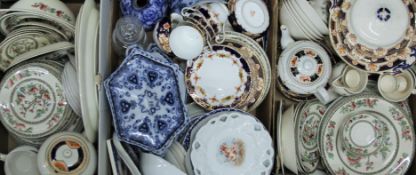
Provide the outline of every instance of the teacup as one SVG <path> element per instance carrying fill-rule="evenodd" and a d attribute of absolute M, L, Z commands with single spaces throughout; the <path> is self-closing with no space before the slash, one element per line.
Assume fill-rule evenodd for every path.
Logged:
<path fill-rule="evenodd" d="M 39 168 L 38 170 L 37 163 L 37 154 L 38 150 L 34 147 L 30 146 L 20 146 L 22 147 L 18 147 L 13 150 L 7 155 L 0 155 L 0 159 L 5 162 L 4 168 L 6 175 L 19 175 L 23 174 L 40 175 Z"/>
<path fill-rule="evenodd" d="M 243 33 L 251 37 L 256 38 L 266 31 L 269 25 L 269 18 L 270 18 L 266 4 L 261 0 L 230 0 L 228 3 L 228 7 L 230 10 L 229 20 L 235 31 Z"/>
<path fill-rule="evenodd" d="M 180 26 L 175 28 L 174 28 L 171 33 L 169 39 L 169 45 L 173 53 L 178 57 L 182 59 L 189 60 L 194 58 L 200 55 L 203 49 L 204 45 L 204 39 L 202 34 L 195 28 L 191 26 Z"/>
<path fill-rule="evenodd" d="M 415 94 L 416 93 L 415 84 L 415 80 L 412 74 L 408 69 L 407 71 L 403 71 L 402 73 L 396 75 L 388 74 L 384 74 L 380 76 L 379 75 L 378 84 L 378 89 L 381 95 L 385 98 L 390 101 L 397 102 L 406 100 L 411 94 Z"/>
<path fill-rule="evenodd" d="M 368 81 L 368 73 L 361 71 L 358 70 L 346 65 L 345 63 L 338 63 L 335 67 L 330 79 L 331 88 L 337 93 L 341 95 L 347 96 L 360 93 L 366 88 Z"/>

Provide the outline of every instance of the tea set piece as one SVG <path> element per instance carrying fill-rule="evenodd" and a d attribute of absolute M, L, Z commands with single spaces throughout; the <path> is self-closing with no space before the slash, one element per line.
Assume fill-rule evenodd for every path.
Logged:
<path fill-rule="evenodd" d="M 39 150 L 37 158 L 38 167 L 42 175 L 59 174 L 72 174 L 87 175 L 94 174 L 97 164 L 97 158 L 96 151 L 93 145 L 83 136 L 81 134 L 69 132 L 63 132 L 54 135 L 48 138 L 42 145 Z"/>
<path fill-rule="evenodd" d="M 70 116 L 68 112 L 72 111 L 69 106 L 66 105 L 67 102 L 63 94 L 60 73 L 56 68 L 44 63 L 28 63 L 9 70 L 2 80 L 0 96 L 2 97 L 1 103 L 4 107 L 1 114 L 1 121 L 9 132 L 24 138 L 42 138 L 58 131 L 67 121 Z"/>
<path fill-rule="evenodd" d="M 188 62 L 187 68 L 185 74 L 188 92 L 195 102 L 208 110 L 227 107 L 238 107 L 246 98 L 251 87 L 250 65 L 247 65 L 246 61 L 239 52 L 229 47 L 222 45 L 213 45 L 212 50 L 209 48 L 205 48 L 203 52 L 199 57 Z"/>
<path fill-rule="evenodd" d="M 221 25 L 219 26 L 225 25 L 225 29 L 228 30 L 232 30 L 231 25 L 228 19 L 228 17 L 230 14 L 230 12 L 225 2 L 223 1 L 217 1 L 213 0 L 215 1 L 201 1 L 197 3 L 197 4 L 206 9 L 211 13 L 211 16 L 215 17 L 219 23 Z"/>
<path fill-rule="evenodd" d="M 130 46 L 131 45 L 135 45 L 135 44 L 139 45 L 143 47 L 146 47 L 147 43 L 147 36 L 143 26 L 138 18 L 131 16 L 125 16 L 119 19 L 118 19 L 114 28 L 112 36 L 113 46 L 118 54 L 119 55 L 124 55 L 126 48 Z"/>
<path fill-rule="evenodd" d="M 291 171 L 297 175 L 299 171 L 299 167 L 297 163 L 296 151 L 296 147 L 294 147 L 296 137 L 294 132 L 293 132 L 295 112 L 295 106 L 291 104 L 285 111 L 282 115 L 280 119 L 279 129 L 278 136 L 278 145 L 281 147 L 278 147 L 280 155 L 283 160 L 282 161 L 286 168 L 287 168 Z"/>
<path fill-rule="evenodd" d="M 80 103 L 82 107 L 81 111 L 85 128 L 85 133 L 87 137 L 91 142 L 95 142 L 98 129 L 98 100 L 96 80 L 97 66 L 98 57 L 97 56 L 97 50 L 98 26 L 99 12 L 95 6 L 95 2 L 91 0 L 86 0 L 83 6 L 77 29 L 79 29 L 79 34 L 78 43 L 75 43 L 75 52 L 77 68 L 77 77 L 79 88 Z"/>
<path fill-rule="evenodd" d="M 402 73 L 394 75 L 390 74 L 384 74 L 379 76 L 378 83 L 378 90 L 383 97 L 388 100 L 394 102 L 398 102 L 406 100 L 410 95 L 416 93 L 415 86 L 415 79 L 411 72 L 408 69 L 407 71 L 403 71 Z"/>
<path fill-rule="evenodd" d="M 297 145 L 296 152 L 298 163 L 303 173 L 310 173 L 316 170 L 319 164 L 320 160 L 320 156 L 318 148 L 318 144 L 319 126 L 322 119 L 326 110 L 326 106 L 321 103 L 317 100 L 307 102 L 301 106 L 299 103 L 298 107 L 299 111 L 297 114 L 296 112 L 294 129 L 295 137 L 295 145 Z M 285 132 L 291 132 L 290 130 Z M 283 134 L 285 133 L 283 130 Z"/>
<path fill-rule="evenodd" d="M 390 102 L 372 92 L 366 92 L 364 93 L 339 99 L 328 107 L 323 119 L 320 131 L 319 138 L 320 142 L 319 146 L 325 165 L 331 173 L 356 174 L 371 173 L 404 174 L 410 166 L 409 160 L 413 160 L 415 143 L 415 135 L 413 126 L 411 116 L 396 103 Z"/>
<path fill-rule="evenodd" d="M 239 111 L 221 113 L 217 116 L 209 119 L 207 123 L 198 130 L 192 143 L 190 154 L 191 163 L 195 174 L 208 174 L 212 175 L 221 174 L 269 174 L 273 166 L 274 158 L 274 151 L 271 138 L 269 134 L 261 123 L 254 117 L 247 113 Z"/>
<path fill-rule="evenodd" d="M 167 17 L 164 17 L 157 22 L 152 35 L 153 39 L 153 40 L 162 51 L 169 55 L 170 56 L 175 54 L 172 53 L 172 49 L 170 48 L 169 41 L 170 34 L 173 28 L 171 18 Z"/>
<path fill-rule="evenodd" d="M 170 34 L 169 39 L 169 46 L 174 54 L 178 57 L 182 59 L 189 60 L 199 56 L 203 50 L 204 46 L 204 40 L 203 36 L 198 30 L 191 26 L 179 26 L 175 28 L 174 28 Z"/>
<path fill-rule="evenodd" d="M 14 149 L 9 153 L 7 155 L 1 154 L 0 155 L 0 159 L 5 162 L 4 165 L 4 171 L 6 175 L 30 174 L 36 175 L 40 175 L 39 168 L 38 170 L 37 163 L 37 152 L 38 152 L 37 148 L 30 146 L 21 146 Z"/>
<path fill-rule="evenodd" d="M 181 12 L 183 8 L 192 6 L 197 3 L 201 1 L 205 1 L 203 0 L 173 0 L 168 2 L 170 3 L 169 5 L 170 11 L 172 11 L 174 13 L 179 13 Z"/>
<path fill-rule="evenodd" d="M 266 31 L 269 25 L 269 20 L 270 16 L 266 4 L 261 0 L 232 0 L 228 2 L 228 7 L 230 11 L 230 15 L 228 17 L 232 26 L 235 31 L 246 34 L 246 35 L 254 37 L 258 37 L 262 33 Z"/>
<path fill-rule="evenodd" d="M 313 25 L 320 33 L 324 35 L 328 35 L 329 34 L 329 30 L 325 22 L 321 19 L 319 15 L 308 2 L 307 0 L 299 0 L 295 1 L 292 1 L 294 5 L 297 5 L 297 9 L 302 11 L 298 11 L 298 14 L 302 15 L 303 22 L 304 21 L 310 21 Z"/>
<path fill-rule="evenodd" d="M 68 103 L 68 104 L 78 116 L 82 116 L 80 100 L 79 95 L 78 83 L 76 78 L 76 71 L 75 69 L 69 61 L 65 65 L 64 70 L 61 76 L 62 78 L 63 91 Z"/>
<path fill-rule="evenodd" d="M 171 146 L 167 152 L 164 158 L 167 161 L 183 172 L 186 172 L 185 163 L 185 159 L 186 151 L 184 150 L 183 149 L 182 144 L 181 146 L 177 141 L 173 142 Z M 182 148 L 182 150 L 178 150 L 178 149 Z M 183 150 L 183 152 L 181 151 Z"/>
<path fill-rule="evenodd" d="M 379 2 L 372 4 L 368 1 L 342 0 L 333 4 L 330 10 L 330 23 L 329 21 L 331 43 L 342 60 L 352 66 L 367 72 L 375 73 L 392 72 L 399 72 L 412 66 L 415 61 L 413 44 L 415 27 L 414 22 L 414 1 L 396 1 L 386 4 Z M 361 17 L 366 15 L 366 19 Z"/>
<path fill-rule="evenodd" d="M 120 140 L 150 152 L 161 155 L 184 128 L 185 124 L 188 122 L 186 106 L 181 98 L 178 76 L 179 69 L 171 64 L 161 61 L 145 51 L 137 49 L 124 60 L 122 64 L 105 82 L 106 93 L 109 101 L 117 134 Z"/>
<path fill-rule="evenodd" d="M 7 28 L 9 28 L 14 25 L 18 24 L 21 22 L 25 22 L 29 20 L 33 20 L 40 19 L 44 21 L 50 21 L 54 25 L 59 26 L 65 29 L 65 34 L 69 37 L 73 37 L 74 31 L 75 18 L 71 10 L 61 1 L 44 0 L 36 1 L 28 0 L 26 1 L 18 1 L 11 6 L 10 8 L 6 9 L 0 9 L 0 16 L 9 14 L 18 13 L 22 14 L 23 12 L 29 14 L 30 18 L 26 18 L 29 16 L 21 16 L 17 15 L 15 18 L 9 19 L 6 23 L 8 27 L 1 27 L 1 31 L 3 34 L 7 34 L 10 32 Z"/>
<path fill-rule="evenodd" d="M 123 16 L 133 16 L 138 18 L 141 22 L 146 30 L 151 30 L 157 22 L 158 21 L 165 16 L 168 9 L 169 3 L 169 1 L 165 0 L 148 0 L 144 1 L 138 0 L 121 0 L 120 3 L 121 11 Z"/>
<path fill-rule="evenodd" d="M 278 75 L 284 85 L 293 92 L 300 94 L 313 94 L 324 104 L 328 103 L 334 99 L 335 97 L 325 89 L 325 87 L 331 75 L 332 67 L 329 56 L 325 50 L 319 44 L 309 41 L 299 41 L 291 43 L 286 43 L 289 45 L 283 45 L 284 50 L 279 59 L 278 64 Z M 282 33 L 287 35 L 288 34 L 286 26 L 281 26 Z M 282 41 L 282 44 L 287 42 Z"/>
<path fill-rule="evenodd" d="M 367 86 L 368 82 L 368 78 L 369 74 L 368 73 L 354 68 L 344 63 L 338 63 L 334 68 L 330 80 L 331 88 L 333 88 L 335 92 L 341 95 L 348 96 L 355 94 L 357 94 L 363 92 Z"/>
<path fill-rule="evenodd" d="M 158 156 L 148 153 L 140 152 L 139 155 L 140 160 L 139 167 L 143 174 L 150 175 L 186 175 L 186 173 L 185 173 L 174 166 L 162 158 Z"/>
<path fill-rule="evenodd" d="M 61 28 L 49 24 L 38 22 L 26 22 L 19 24 L 15 26 L 11 29 L 12 33 L 18 30 L 23 30 L 29 28 L 43 29 L 43 30 L 55 33 L 62 37 L 66 40 L 70 40 L 72 38 L 70 38 L 63 32 Z"/>

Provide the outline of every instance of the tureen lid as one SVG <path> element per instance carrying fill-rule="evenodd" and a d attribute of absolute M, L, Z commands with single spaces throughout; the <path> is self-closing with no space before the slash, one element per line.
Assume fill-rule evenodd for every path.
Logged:
<path fill-rule="evenodd" d="M 278 72 L 283 84 L 293 91 L 300 94 L 310 94 L 314 92 L 321 87 L 325 86 L 329 79 L 331 75 L 331 71 L 332 67 L 330 59 L 328 54 L 322 47 L 315 43 L 310 41 L 300 41 L 292 44 L 289 48 L 285 49 L 279 59 L 278 66 Z"/>
<path fill-rule="evenodd" d="M 89 175 L 94 173 L 96 168 L 97 160 L 95 149 L 93 145 L 89 142 L 81 135 L 77 133 L 63 132 L 54 135 L 49 138 L 44 142 L 39 150 L 38 157 L 38 167 L 42 174 L 70 174 Z"/>

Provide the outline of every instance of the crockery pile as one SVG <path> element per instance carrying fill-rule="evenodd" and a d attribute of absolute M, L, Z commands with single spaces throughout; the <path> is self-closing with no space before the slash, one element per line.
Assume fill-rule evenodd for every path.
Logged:
<path fill-rule="evenodd" d="M 320 169 L 332 174 L 405 174 L 412 164 L 415 148 L 415 135 L 413 117 L 409 104 L 409 98 L 416 93 L 416 77 L 414 64 L 416 59 L 414 44 L 416 40 L 414 17 L 415 2 L 406 0 L 381 1 L 359 0 L 347 0 L 331 1 L 332 4 L 323 5 L 323 1 L 305 1 L 301 0 L 285 1 L 280 11 L 281 30 L 282 34 L 281 43 L 283 50 L 278 61 L 277 88 L 281 93 L 281 104 L 277 124 L 277 145 L 282 165 L 296 174 L 310 174 Z M 290 102 L 301 102 L 296 105 Z"/>
<path fill-rule="evenodd" d="M 98 116 L 98 101 L 96 97 L 96 83 L 95 85 L 98 44 L 98 23 L 99 13 L 93 0 L 87 0 L 83 6 L 76 20 L 73 13 L 63 2 L 56 0 L 20 0 L 7 9 L 0 9 L 0 32 L 6 37 L 0 44 L 0 70 L 3 76 L 0 82 L 0 106 L 1 104 L 0 120 L 11 136 L 16 140 L 18 148 L 14 149 L 10 154 L 1 156 L 6 165 L 5 169 L 6 175 L 29 174 L 40 174 L 44 175 L 57 174 L 78 174 L 89 175 L 94 173 L 97 165 L 96 151 L 92 144 L 95 140 L 97 134 Z M 25 165 L 18 169 L 16 165 Z"/>
<path fill-rule="evenodd" d="M 186 0 L 166 1 L 150 0 L 146 5 L 133 0 L 122 0 L 120 4 L 123 17 L 119 19 L 113 32 L 113 43 L 119 54 L 124 60 L 113 74 L 106 79 L 104 85 L 112 113 L 115 132 L 112 140 L 107 141 L 115 167 L 120 159 L 132 174 L 160 175 L 204 174 L 209 175 L 232 174 L 250 175 L 255 174 L 270 174 L 274 165 L 275 153 L 270 135 L 261 122 L 248 112 L 255 111 L 266 97 L 272 82 L 271 68 L 268 57 L 261 45 L 269 25 L 269 13 L 263 0 L 199 1 Z M 144 34 L 144 30 L 151 33 L 153 42 Z M 114 172 L 121 172 L 123 167 L 113 169 Z"/>

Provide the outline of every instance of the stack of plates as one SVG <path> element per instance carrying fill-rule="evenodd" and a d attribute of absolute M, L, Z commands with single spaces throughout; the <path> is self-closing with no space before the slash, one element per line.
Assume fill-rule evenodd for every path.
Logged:
<path fill-rule="evenodd" d="M 1 121 L 8 131 L 20 141 L 27 144 L 36 145 L 40 145 L 46 138 L 55 133 L 65 131 L 79 131 L 83 128 L 80 118 L 72 111 L 71 107 L 67 105 L 67 101 L 63 93 L 63 89 L 61 81 L 61 74 L 63 70 L 63 63 L 50 60 L 39 59 L 35 62 L 31 62 L 14 67 L 7 72 L 0 84 L 0 103 L 3 107 L 1 110 Z"/>
<path fill-rule="evenodd" d="M 280 22 L 285 25 L 289 27 L 291 36 L 297 39 L 306 39 L 315 41 L 321 39 L 326 35 L 328 35 L 329 31 L 325 21 L 320 16 L 314 8 L 305 0 L 284 0 L 280 13 Z"/>

